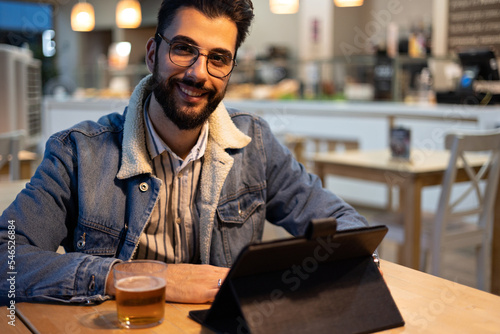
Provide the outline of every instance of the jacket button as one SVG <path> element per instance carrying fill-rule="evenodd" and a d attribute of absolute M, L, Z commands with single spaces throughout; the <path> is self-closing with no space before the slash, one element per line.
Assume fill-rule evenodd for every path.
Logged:
<path fill-rule="evenodd" d="M 145 182 L 144 182 L 140 184 L 139 187 L 140 191 L 145 192 L 147 191 L 149 187 L 147 183 Z"/>
<path fill-rule="evenodd" d="M 77 243 L 77 247 L 78 249 L 82 249 L 85 248 L 86 240 L 85 242 L 86 233 L 83 233 L 83 234 L 80 238 Z"/>

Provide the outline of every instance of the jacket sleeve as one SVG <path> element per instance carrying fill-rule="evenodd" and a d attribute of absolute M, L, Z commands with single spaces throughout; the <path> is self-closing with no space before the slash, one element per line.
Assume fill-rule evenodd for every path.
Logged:
<path fill-rule="evenodd" d="M 78 207 L 76 198 L 77 170 L 70 140 L 64 141 L 64 136 L 52 136 L 47 143 L 44 158 L 33 177 L 16 199 L 3 213 L 0 218 L 0 285 L 2 293 L 0 299 L 1 304 L 9 303 L 13 298 L 16 302 L 31 301 L 96 302 L 109 298 L 104 293 L 106 278 L 113 263 L 118 260 L 111 258 L 102 258 L 81 253 L 73 253 L 60 254 L 56 252 L 59 245 L 66 242 L 72 242 L 73 232 L 78 217 Z"/>
<path fill-rule="evenodd" d="M 284 228 L 294 236 L 303 235 L 310 221 L 315 218 L 336 217 L 339 229 L 348 229 L 368 225 L 367 220 L 343 200 L 332 192 L 323 188 L 321 181 L 318 176 L 308 173 L 303 165 L 296 161 L 292 154 L 286 147 L 282 145 L 272 133 L 267 123 L 261 119 L 262 137 L 266 164 L 267 184 L 267 220 Z"/>

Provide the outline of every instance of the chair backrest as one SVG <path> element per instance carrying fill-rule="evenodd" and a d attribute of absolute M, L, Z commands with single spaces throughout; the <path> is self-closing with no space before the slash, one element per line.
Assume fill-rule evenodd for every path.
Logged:
<path fill-rule="evenodd" d="M 0 169 L 8 162 L 10 163 L 9 169 L 10 179 L 12 180 L 16 180 L 20 178 L 20 163 L 18 157 L 18 153 L 22 148 L 23 144 L 23 140 L 25 136 L 25 130 L 16 131 L 5 133 L 0 134 Z"/>
<path fill-rule="evenodd" d="M 438 239 L 445 233 L 446 222 L 454 218 L 466 217 L 475 214 L 479 216 L 477 222 L 480 229 L 490 231 L 493 214 L 493 207 L 498 188 L 500 169 L 500 130 L 481 132 L 482 133 L 449 133 L 445 139 L 445 147 L 450 150 L 450 158 L 448 167 L 443 180 L 442 190 L 436 215 L 435 226 L 435 232 L 433 243 L 434 251 L 438 251 L 437 246 Z M 456 180 L 458 168 L 463 167 L 470 182 L 467 188 L 455 199 L 450 203 L 453 186 Z M 476 194 L 478 205 L 474 208 L 459 209 L 459 205 L 465 201 L 472 192 Z M 472 161 L 480 155 L 488 157 L 480 168 Z M 484 186 L 479 185 L 481 180 L 485 182 Z"/>

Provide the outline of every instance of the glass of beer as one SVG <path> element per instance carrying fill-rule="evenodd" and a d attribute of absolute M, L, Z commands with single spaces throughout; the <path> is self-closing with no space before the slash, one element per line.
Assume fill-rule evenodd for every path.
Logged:
<path fill-rule="evenodd" d="M 118 319 L 122 326 L 128 328 L 145 328 L 154 326 L 160 324 L 164 318 L 166 275 L 167 264 L 159 261 L 147 260 L 134 260 L 115 264 L 113 267 L 114 283 L 116 291 L 116 299 Z"/>

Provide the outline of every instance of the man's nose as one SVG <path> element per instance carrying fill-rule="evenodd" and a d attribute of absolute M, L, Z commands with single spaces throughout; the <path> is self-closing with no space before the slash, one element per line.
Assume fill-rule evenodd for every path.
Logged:
<path fill-rule="evenodd" d="M 208 59 L 207 55 L 200 53 L 198 57 L 195 62 L 191 65 L 190 69 L 192 69 L 192 73 L 199 79 L 208 78 L 210 74 L 208 72 Z"/>

